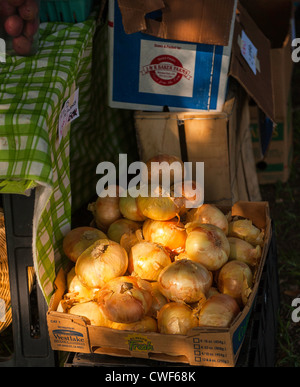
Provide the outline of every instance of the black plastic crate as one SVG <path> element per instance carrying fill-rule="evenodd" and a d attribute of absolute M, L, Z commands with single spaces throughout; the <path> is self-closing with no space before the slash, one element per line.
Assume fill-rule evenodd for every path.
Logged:
<path fill-rule="evenodd" d="M 32 243 L 32 227 L 34 208 L 34 190 L 30 196 L 16 195 L 1 195 L 2 206 L 4 211 L 7 245 L 8 262 L 11 293 L 12 319 L 13 353 L 10 357 L 0 358 L 0 367 L 39 367 L 37 366 L 51 367 L 56 365 L 55 354 L 52 350 L 50 344 L 46 319 L 47 305 L 40 289 L 36 282 L 33 285 L 32 291 L 29 293 L 28 282 L 28 268 L 33 266 Z"/>
<path fill-rule="evenodd" d="M 249 321 L 247 330 L 243 345 L 237 362 L 236 367 L 275 367 L 276 351 L 277 321 L 279 306 L 279 286 L 278 275 L 277 250 L 274 225 L 273 227 L 273 233 L 269 251 L 267 257 L 260 284 L 253 307 L 253 311 Z M 163 362 L 145 359 L 116 357 L 112 356 L 95 354 L 70 353 L 65 363 L 64 367 L 166 367 L 190 367 L 182 363 L 175 363 Z"/>

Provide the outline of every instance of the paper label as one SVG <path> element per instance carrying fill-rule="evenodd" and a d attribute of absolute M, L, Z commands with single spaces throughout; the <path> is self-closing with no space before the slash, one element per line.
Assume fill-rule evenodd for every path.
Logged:
<path fill-rule="evenodd" d="M 243 56 L 254 73 L 256 76 L 257 72 L 256 63 L 258 50 L 257 49 L 253 44 L 244 31 L 242 31 L 241 44 L 241 52 Z"/>
<path fill-rule="evenodd" d="M 179 96 L 189 97 L 193 97 L 194 85 L 194 79 L 196 55 L 197 46 L 192 44 L 187 44 L 142 40 L 141 41 L 140 65 L 139 92 L 159 94 Z"/>
<path fill-rule="evenodd" d="M 4 40 L 0 38 L 0 63 L 6 63 L 6 44 Z"/>
<path fill-rule="evenodd" d="M 79 100 L 79 89 L 77 89 L 73 94 L 65 103 L 60 114 L 59 119 L 59 141 L 60 141 L 63 135 L 63 131 L 64 127 L 79 117 L 78 98 Z"/>

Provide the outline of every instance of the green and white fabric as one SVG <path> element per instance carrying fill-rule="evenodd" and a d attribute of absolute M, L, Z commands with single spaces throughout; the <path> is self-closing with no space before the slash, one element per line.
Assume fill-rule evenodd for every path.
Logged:
<path fill-rule="evenodd" d="M 0 193 L 25 194 L 31 189 L 35 189 L 35 204 L 33 224 L 33 258 L 39 284 L 48 303 L 54 290 L 53 284 L 58 271 L 67 261 L 63 254 L 62 245 L 63 238 L 72 226 L 72 214 L 96 195 L 96 183 L 99 178 L 96 174 L 96 167 L 100 161 L 112 161 L 118 166 L 118 157 L 120 153 L 128 153 L 128 162 L 137 160 L 138 156 L 132 111 L 112 109 L 107 106 L 108 56 L 107 24 L 98 25 L 93 17 L 86 21 L 78 24 L 48 23 L 41 24 L 40 48 L 36 56 L 27 58 L 17 57 L 8 58 L 6 65 L 0 63 Z M 65 102 L 78 87 L 79 91 L 79 117 L 66 127 L 60 140 L 58 134 L 59 115 Z"/>
<path fill-rule="evenodd" d="M 13 193 L 26 194 L 27 189 L 36 188 L 36 198 L 33 223 L 33 257 L 38 280 L 45 297 L 48 303 L 53 291 L 53 283 L 58 269 L 63 264 L 62 253 L 62 239 L 71 226 L 71 200 L 70 177 L 70 127 L 66 127 L 60 141 L 58 137 L 58 125 L 59 115 L 64 103 L 76 88 L 77 77 L 81 67 L 81 58 L 86 58 L 86 51 L 89 47 L 88 54 L 91 60 L 91 45 L 96 27 L 95 19 L 91 18 L 85 22 L 77 24 L 43 23 L 40 29 L 40 49 L 34 57 L 7 57 L 7 63 L 0 66 L 0 193 Z"/>

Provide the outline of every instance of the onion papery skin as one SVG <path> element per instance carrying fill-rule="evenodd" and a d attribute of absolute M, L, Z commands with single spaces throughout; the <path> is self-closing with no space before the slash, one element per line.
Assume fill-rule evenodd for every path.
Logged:
<path fill-rule="evenodd" d="M 194 328 L 198 326 L 198 319 L 194 314 L 192 309 L 188 306 L 182 303 L 174 302 L 170 302 L 162 307 L 158 313 L 157 319 L 158 325 L 158 331 L 163 334 L 186 335 L 190 329 Z"/>
<path fill-rule="evenodd" d="M 198 187 L 196 182 L 192 181 L 188 181 L 186 182 L 179 182 L 173 185 L 171 189 L 172 195 L 171 195 L 174 199 L 175 202 L 180 209 L 180 215 L 183 216 L 189 213 L 193 207 L 195 209 L 202 205 L 204 198 L 204 191 L 202 186 Z"/>
<path fill-rule="evenodd" d="M 137 198 L 131 197 L 128 193 L 126 197 L 121 197 L 120 200 L 119 205 L 120 211 L 124 218 L 134 221 L 144 221 L 146 218 L 140 211 L 137 204 Z"/>
<path fill-rule="evenodd" d="M 160 309 L 166 304 L 170 302 L 165 296 L 161 293 L 159 283 L 157 282 L 151 282 L 152 291 L 152 295 L 153 299 L 151 307 L 148 313 L 149 316 L 154 318 L 157 319 L 157 314 Z"/>
<path fill-rule="evenodd" d="M 136 232 L 128 232 L 124 234 L 123 234 L 120 240 L 120 244 L 126 251 L 128 255 L 129 255 L 131 248 L 136 244 L 143 240 L 143 238 L 139 238 L 139 237 Z M 141 233 L 142 235 L 142 231 L 140 229 Z"/>
<path fill-rule="evenodd" d="M 196 228 L 189 228 L 190 223 L 186 225 L 188 235 L 186 241 L 185 249 L 190 259 L 203 265 L 210 271 L 215 271 L 219 269 L 228 261 L 230 250 L 230 246 L 227 238 L 224 232 L 219 228 L 213 225 L 207 224 L 197 225 Z"/>
<path fill-rule="evenodd" d="M 99 196 L 96 201 L 88 205 L 88 210 L 92 212 L 97 228 L 105 232 L 107 232 L 109 226 L 118 219 L 122 217 L 119 207 L 119 196 L 121 188 L 117 186 L 110 186 L 115 188 L 117 195 L 116 197 L 109 196 L 103 197 Z"/>
<path fill-rule="evenodd" d="M 65 254 L 71 261 L 75 263 L 79 256 L 89 247 L 95 242 L 100 239 L 107 238 L 106 234 L 99 230 L 95 228 L 91 227 L 79 227 L 73 229 L 67 233 L 63 240 L 63 250 Z"/>
<path fill-rule="evenodd" d="M 217 327 L 228 328 L 232 322 L 239 313 L 240 309 L 237 303 L 233 298 L 228 295 L 222 294 L 217 294 L 211 296 L 202 306 L 199 315 L 199 326 L 202 327 L 206 326 Z"/>
<path fill-rule="evenodd" d="M 227 218 L 220 209 L 219 209 L 214 205 L 207 204 L 203 204 L 203 205 L 197 208 L 190 211 L 187 216 L 187 222 L 191 223 L 202 224 L 210 224 L 214 225 L 218 227 L 228 236 L 228 222 Z"/>
<path fill-rule="evenodd" d="M 78 259 L 75 266 L 75 272 L 79 279 L 85 286 L 93 288 L 101 288 L 107 282 L 113 278 L 124 275 L 128 266 L 128 256 L 125 250 L 116 242 L 106 239 L 102 239 L 97 241 L 82 253 Z"/>
<path fill-rule="evenodd" d="M 152 302 L 152 292 L 150 283 L 137 277 L 127 276 L 120 276 L 122 277 L 115 278 L 111 280 L 98 292 L 97 301 L 102 308 L 107 318 L 113 322 L 124 323 L 132 323 L 140 320 L 149 312 Z"/>
<path fill-rule="evenodd" d="M 247 303 L 249 295 L 251 294 L 251 288 L 253 284 L 253 276 L 252 272 L 250 268 L 246 263 L 235 260 L 227 263 L 222 267 L 218 275 L 218 290 L 223 294 L 227 294 L 235 299 L 239 306 L 243 306 Z"/>
<path fill-rule="evenodd" d="M 109 227 L 107 233 L 108 238 L 113 241 L 119 243 L 123 234 L 131 232 L 134 232 L 142 227 L 141 224 L 131 220 L 123 218 L 121 218 L 112 223 Z"/>
<path fill-rule="evenodd" d="M 95 326 L 110 327 L 111 327 L 112 322 L 108 320 L 98 303 L 94 301 L 90 301 L 85 303 L 77 304 L 70 308 L 68 312 L 70 314 L 84 317 L 88 319 L 90 324 Z"/>
<path fill-rule="evenodd" d="M 124 324 L 126 323 L 120 323 L 112 322 L 110 327 L 113 329 L 125 331 L 131 331 L 143 333 L 150 332 L 156 332 L 158 331 L 157 322 L 155 319 L 149 316 L 145 316 L 140 320 L 136 322 L 130 323 Z"/>
<path fill-rule="evenodd" d="M 253 224 L 251 220 L 245 219 L 242 219 L 238 220 L 234 220 L 229 223 L 229 227 L 228 236 L 231 237 L 236 237 L 244 240 L 256 247 L 258 245 L 262 247 L 264 243 L 264 231 L 259 229 L 254 225 Z"/>
<path fill-rule="evenodd" d="M 164 268 L 172 263 L 169 255 L 165 249 L 161 246 L 157 244 L 150 242 L 143 241 L 137 244 L 132 247 L 128 259 L 129 257 L 128 269 L 131 274 L 133 273 L 139 277 L 146 280 L 153 281 L 157 281 L 159 275 Z"/>
<path fill-rule="evenodd" d="M 255 266 L 258 264 L 260 257 L 261 259 L 262 250 L 260 246 L 258 245 L 255 247 L 249 243 L 239 238 L 232 237 L 228 237 L 228 240 L 230 244 L 230 253 L 229 260 L 238 260 L 244 262 L 249 265 L 251 266 Z"/>
<path fill-rule="evenodd" d="M 186 303 L 193 303 L 205 298 L 208 291 L 212 284 L 213 277 L 211 272 L 210 272 L 202 265 L 196 262 L 182 259 L 174 262 L 170 265 L 163 269 L 159 276 L 158 281 L 161 293 L 167 298 L 175 302 L 182 301 Z"/>
<path fill-rule="evenodd" d="M 139 196 L 137 199 L 137 204 L 140 211 L 145 217 L 154 220 L 165 221 L 170 220 L 177 216 L 180 212 L 180 208 L 176 204 L 173 198 L 169 197 L 145 197 Z"/>
<path fill-rule="evenodd" d="M 68 272 L 67 277 L 67 292 L 68 292 L 65 297 L 69 300 L 80 303 L 90 301 L 94 299 L 97 293 L 98 289 L 86 287 L 78 278 L 78 277 L 75 272 L 75 267 L 74 267 Z"/>
<path fill-rule="evenodd" d="M 168 250 L 177 254 L 178 254 L 184 251 L 186 242 L 187 234 L 183 224 L 174 219 L 164 222 L 160 221 L 156 221 L 148 219 L 144 222 L 143 227 L 143 235 L 146 241 L 148 241 L 159 244 L 163 246 Z"/>

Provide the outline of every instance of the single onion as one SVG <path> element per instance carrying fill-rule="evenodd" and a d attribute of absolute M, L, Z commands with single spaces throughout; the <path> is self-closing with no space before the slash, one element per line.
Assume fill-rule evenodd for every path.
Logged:
<path fill-rule="evenodd" d="M 240 219 L 238 220 L 234 220 L 229 223 L 229 227 L 228 236 L 232 237 L 236 237 L 242 239 L 246 241 L 254 246 L 258 245 L 262 247 L 264 242 L 264 231 L 259 229 L 254 225 L 253 224 L 251 220 L 247 219 Z"/>
<path fill-rule="evenodd" d="M 132 231 L 125 233 L 121 236 L 120 243 L 121 246 L 126 250 L 127 254 L 129 254 L 132 247 L 136 244 L 144 240 L 142 235 L 142 231 L 143 230 L 139 229 L 138 230 L 134 232 Z"/>
<path fill-rule="evenodd" d="M 100 306 L 94 301 L 89 301 L 89 302 L 77 304 L 72 307 L 71 308 L 68 312 L 70 314 L 84 317 L 88 319 L 90 324 L 95 326 L 110 327 L 112 322 L 107 319 Z"/>
<path fill-rule="evenodd" d="M 158 311 L 166 304 L 170 301 L 161 293 L 159 283 L 157 282 L 151 282 L 152 291 L 152 295 L 153 299 L 151 307 L 148 313 L 148 315 L 156 319 Z"/>
<path fill-rule="evenodd" d="M 148 174 L 148 176 L 141 175 L 144 182 L 148 182 L 154 184 L 156 181 L 160 186 L 162 183 L 162 176 L 168 176 L 170 179 L 170 186 L 172 186 L 175 182 L 179 181 L 183 181 L 184 175 L 184 164 L 181 159 L 177 157 L 172 155 L 163 154 L 152 157 L 146 163 Z M 174 169 L 169 167 L 173 164 Z M 158 164 L 151 164 L 153 163 L 160 163 Z"/>
<path fill-rule="evenodd" d="M 119 207 L 119 195 L 122 189 L 118 186 L 108 186 L 108 193 L 110 196 L 101 197 L 101 194 L 95 202 L 88 204 L 88 210 L 92 212 L 95 222 L 98 228 L 105 232 L 106 232 L 108 228 L 113 222 L 122 217 Z"/>
<path fill-rule="evenodd" d="M 261 247 L 258 245 L 255 247 L 249 243 L 239 238 L 232 237 L 228 237 L 228 240 L 230 244 L 230 253 L 229 260 L 238 260 L 246 263 L 251 266 L 255 266 L 258 262 L 258 261 L 261 257 L 262 251 Z"/>
<path fill-rule="evenodd" d="M 169 299 L 173 301 L 182 301 L 188 303 L 192 303 L 200 300 L 206 297 L 207 292 L 211 286 L 213 278 L 212 273 L 207 270 L 204 266 L 197 262 L 182 259 L 174 262 L 170 265 L 163 269 L 159 276 L 158 280 L 162 294 Z"/>
<path fill-rule="evenodd" d="M 128 257 L 126 251 L 116 242 L 106 239 L 102 239 L 97 241 L 82 253 L 76 262 L 75 271 L 79 279 L 85 286 L 93 288 L 100 288 L 111 279 L 125 274 L 128 266 Z"/>
<path fill-rule="evenodd" d="M 118 243 L 120 243 L 121 238 L 123 234 L 130 232 L 134 232 L 137 230 L 141 228 L 141 224 L 131 220 L 123 218 L 121 218 L 112 223 L 109 227 L 107 233 L 109 239 L 114 241 Z"/>
<path fill-rule="evenodd" d="M 240 306 L 241 306 L 246 304 L 251 293 L 251 288 L 253 284 L 253 277 L 252 272 L 250 268 L 246 263 L 234 260 L 225 264 L 221 269 L 218 275 L 218 288 L 221 293 L 226 294 L 234 298 Z"/>
<path fill-rule="evenodd" d="M 158 331 L 157 322 L 155 319 L 149 316 L 145 316 L 140 320 L 136 322 L 130 323 L 122 323 L 112 322 L 110 328 L 125 331 L 131 331 L 144 333 L 147 332 L 156 332 Z"/>
<path fill-rule="evenodd" d="M 98 301 L 108 319 L 115 322 L 124 323 L 130 323 L 139 321 L 147 314 L 150 309 L 152 302 L 152 295 L 150 283 L 137 277 L 127 276 L 121 276 L 111 280 L 98 292 Z"/>
<path fill-rule="evenodd" d="M 185 304 L 176 302 L 170 302 L 162 307 L 158 313 L 157 319 L 158 325 L 158 331 L 163 334 L 167 334 L 186 335 L 190 329 L 194 328 L 198 326 L 198 320 L 193 311 L 190 307 Z"/>
<path fill-rule="evenodd" d="M 204 196 L 204 192 L 203 187 L 198 184 L 194 181 L 186 181 L 182 182 L 179 182 L 173 185 L 171 189 L 172 195 L 170 196 L 174 197 L 175 202 L 180 209 L 180 215 L 184 215 L 188 213 L 189 210 L 197 208 L 203 204 Z"/>
<path fill-rule="evenodd" d="M 219 227 L 208 224 L 197 225 L 194 229 L 192 224 L 187 224 L 186 227 L 188 235 L 186 241 L 186 252 L 192 261 L 198 262 L 205 266 L 209 271 L 215 271 L 219 269 L 228 261 L 230 250 L 230 245 L 224 232 Z"/>
<path fill-rule="evenodd" d="M 169 255 L 165 249 L 161 246 L 157 244 L 150 242 L 144 241 L 136 244 L 132 247 L 128 257 L 128 267 L 129 273 L 134 274 L 143 279 L 151 281 L 157 281 L 159 275 L 163 269 L 167 266 L 171 264 L 171 259 Z"/>
<path fill-rule="evenodd" d="M 150 219 L 156 220 L 163 221 L 171 220 L 179 214 L 180 209 L 175 202 L 173 198 L 169 196 L 167 197 L 160 196 L 158 197 L 150 197 L 152 196 L 147 197 L 139 196 L 137 199 L 137 204 L 139 209 L 144 216 Z"/>
<path fill-rule="evenodd" d="M 199 327 L 207 326 L 220 327 L 225 328 L 229 327 L 231 323 L 234 319 L 239 313 L 240 309 L 237 303 L 233 298 L 228 295 L 222 294 L 217 294 L 210 297 L 202 306 L 199 315 Z"/>
<path fill-rule="evenodd" d="M 140 211 L 137 205 L 137 199 L 133 197 L 132 197 L 127 193 L 127 197 L 121 197 L 120 199 L 119 206 L 121 214 L 127 219 L 134 221 L 144 221 L 146 218 Z"/>
<path fill-rule="evenodd" d="M 75 272 L 75 267 L 74 267 L 68 272 L 67 277 L 67 292 L 68 292 L 65 296 L 68 300 L 72 300 L 72 301 L 80 303 L 89 301 L 94 299 L 98 289 L 86 287 L 78 278 L 78 277 Z"/>
<path fill-rule="evenodd" d="M 168 250 L 177 254 L 184 251 L 187 235 L 184 225 L 176 220 L 162 221 L 155 221 L 149 219 L 144 222 L 143 227 L 143 234 L 146 241 L 151 241 L 151 242 L 159 244 L 163 246 Z"/>
<path fill-rule="evenodd" d="M 76 261 L 81 254 L 97 240 L 107 238 L 105 234 L 101 231 L 95 228 L 91 227 L 78 227 L 73 229 L 67 233 L 63 240 L 63 250 L 65 254 L 72 262 L 76 262 Z"/>
<path fill-rule="evenodd" d="M 223 230 L 226 236 L 228 233 L 228 222 L 227 218 L 220 209 L 219 209 L 214 205 L 207 204 L 203 204 L 203 205 L 197 208 L 190 211 L 187 216 L 187 222 L 192 223 L 199 224 L 211 224 L 216 226 Z"/>

